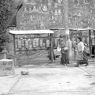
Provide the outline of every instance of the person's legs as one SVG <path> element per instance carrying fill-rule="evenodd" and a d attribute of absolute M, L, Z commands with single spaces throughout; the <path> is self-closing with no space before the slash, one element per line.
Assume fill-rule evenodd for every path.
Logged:
<path fill-rule="evenodd" d="M 83 60 L 86 67 L 88 64 L 88 60 L 84 58 L 84 60 Z"/>
<path fill-rule="evenodd" d="M 65 63 L 66 65 L 69 64 L 69 60 L 68 51 L 66 51 L 65 54 Z"/>
<path fill-rule="evenodd" d="M 76 66 L 77 68 L 80 64 L 80 60 L 77 60 L 77 64 Z"/>
<path fill-rule="evenodd" d="M 61 57 L 60 64 L 64 64 L 63 63 L 62 57 L 63 57 L 61 53 Z"/>
<path fill-rule="evenodd" d="M 61 64 L 63 64 L 64 66 L 65 62 L 65 55 L 66 54 L 62 53 L 61 58 Z"/>
<path fill-rule="evenodd" d="M 88 64 L 88 60 L 86 52 L 83 52 L 83 60 L 85 65 L 86 63 L 86 67 Z"/>

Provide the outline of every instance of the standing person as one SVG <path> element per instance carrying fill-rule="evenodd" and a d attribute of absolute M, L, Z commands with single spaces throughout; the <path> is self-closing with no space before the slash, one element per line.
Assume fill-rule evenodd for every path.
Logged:
<path fill-rule="evenodd" d="M 73 48 L 72 47 L 73 45 L 69 35 L 67 35 L 66 48 L 67 46 L 67 55 L 68 63 L 71 63 L 73 59 Z"/>
<path fill-rule="evenodd" d="M 66 45 L 65 38 L 66 40 L 65 35 L 63 39 L 63 37 L 60 37 L 60 42 L 59 42 L 61 49 L 61 59 L 60 64 L 64 65 L 68 63 L 67 60 L 68 62 L 67 55 L 67 49 L 64 48 L 66 48 L 65 45 Z"/>
<path fill-rule="evenodd" d="M 77 43 L 75 37 L 73 37 L 72 40 L 72 45 L 73 51 L 74 55 L 73 53 L 74 57 L 73 55 L 74 59 L 73 57 L 74 61 L 76 61 L 76 51 Z"/>
<path fill-rule="evenodd" d="M 63 41 L 64 44 L 62 45 L 61 50 L 61 56 L 62 54 L 61 59 L 61 64 L 67 65 L 68 63 L 69 65 L 69 60 L 71 56 L 71 52 L 72 42 L 70 39 L 69 35 L 66 35 L 67 39 L 66 43 L 64 40 Z M 65 42 L 65 43 L 64 43 L 64 42 Z"/>
<path fill-rule="evenodd" d="M 83 41 L 82 43 L 82 39 L 83 38 L 79 37 L 77 39 L 78 42 L 77 47 L 77 60 L 79 66 L 79 64 L 83 64 L 83 63 L 87 65 L 88 65 L 88 62 L 87 57 L 84 50 L 85 48 Z"/>
<path fill-rule="evenodd" d="M 66 44 L 62 45 L 61 50 L 61 64 L 66 65 L 69 63 L 67 55 L 68 49 L 69 48 L 65 47 L 65 45 Z"/>

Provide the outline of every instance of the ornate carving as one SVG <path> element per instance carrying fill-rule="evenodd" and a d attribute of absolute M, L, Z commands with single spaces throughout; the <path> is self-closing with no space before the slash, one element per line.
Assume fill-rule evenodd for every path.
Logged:
<path fill-rule="evenodd" d="M 31 29 L 35 29 L 33 27 L 37 28 L 42 29 L 42 27 L 44 28 L 48 28 L 48 29 L 50 28 L 57 27 L 57 24 L 59 28 L 61 24 L 63 29 L 64 25 L 64 0 L 30 0 L 28 1 L 26 2 L 31 2 L 30 4 L 25 3 L 23 9 L 24 7 L 24 12 L 21 12 L 20 17 L 18 26 L 20 25 L 22 26 L 31 27 Z M 95 27 L 95 9 L 93 5 L 94 5 L 95 1 L 93 0 L 68 0 L 68 17 L 69 25 L 67 26 L 73 27 L 71 28 L 76 27 L 80 28 L 87 27 Z M 41 24 L 42 21 L 44 25 Z"/>

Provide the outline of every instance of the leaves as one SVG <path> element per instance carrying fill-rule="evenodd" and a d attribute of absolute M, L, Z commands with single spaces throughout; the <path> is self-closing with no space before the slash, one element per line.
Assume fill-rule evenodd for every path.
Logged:
<path fill-rule="evenodd" d="M 10 18 L 12 17 L 13 11 L 12 12 L 13 8 L 12 8 L 14 4 L 13 0 L 0 0 L 0 46 L 4 45 L 5 42 L 8 41 L 8 36 L 6 34 L 7 27 L 9 24 Z"/>

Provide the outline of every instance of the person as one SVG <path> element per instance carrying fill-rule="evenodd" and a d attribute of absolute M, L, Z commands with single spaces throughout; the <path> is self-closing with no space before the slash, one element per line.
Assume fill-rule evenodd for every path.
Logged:
<path fill-rule="evenodd" d="M 88 62 L 86 54 L 84 50 L 85 48 L 83 41 L 82 43 L 82 39 L 83 38 L 79 37 L 77 39 L 78 44 L 77 45 L 77 61 L 78 65 L 83 64 L 89 65 L 88 64 Z"/>
<path fill-rule="evenodd" d="M 61 48 L 61 52 L 62 56 L 61 59 L 61 63 L 65 65 L 69 64 L 72 58 L 72 42 L 69 36 L 70 35 L 66 35 L 67 39 L 68 40 L 64 43 L 64 40 L 63 42 L 64 44 L 63 45 Z"/>
<path fill-rule="evenodd" d="M 50 47 L 47 48 L 48 52 L 48 56 L 47 56 L 51 62 L 52 59 Z M 53 51 L 53 60 L 56 60 L 56 57 L 54 53 L 54 49 Z"/>
<path fill-rule="evenodd" d="M 67 52 L 67 56 L 68 58 L 69 64 L 73 62 L 72 61 L 74 60 L 74 52 L 73 45 L 73 41 L 71 40 L 69 35 L 67 36 L 66 47 L 68 48 Z"/>
<path fill-rule="evenodd" d="M 68 54 L 67 56 L 68 52 L 68 48 L 64 45 L 66 45 L 66 43 L 64 43 L 64 39 L 61 43 L 61 64 L 66 65 L 69 63 L 68 58 Z"/>
<path fill-rule="evenodd" d="M 76 49 L 77 43 L 75 37 L 73 37 L 72 40 L 72 45 L 74 56 L 73 55 L 74 59 L 73 57 L 74 61 L 76 61 Z"/>
<path fill-rule="evenodd" d="M 66 54 L 64 50 L 65 44 L 65 36 L 61 35 L 60 36 L 60 37 L 58 41 L 58 45 L 57 49 L 60 49 L 61 48 L 60 52 L 61 54 L 60 60 L 60 64 L 65 65 L 66 61 Z"/>

